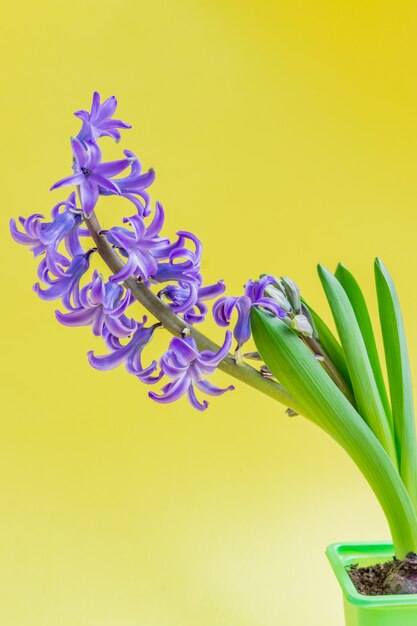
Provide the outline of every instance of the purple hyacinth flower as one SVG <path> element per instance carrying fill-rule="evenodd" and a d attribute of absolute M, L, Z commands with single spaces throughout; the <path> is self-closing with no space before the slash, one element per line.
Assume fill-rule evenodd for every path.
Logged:
<path fill-rule="evenodd" d="M 79 188 L 82 208 L 85 215 L 89 217 L 95 208 L 101 188 L 107 189 L 118 195 L 121 193 L 117 185 L 117 181 L 112 181 L 110 177 L 114 176 L 120 173 L 129 166 L 130 162 L 128 158 L 105 163 L 101 163 L 102 154 L 98 145 L 93 140 L 88 140 L 83 143 L 78 138 L 72 138 L 71 142 L 74 155 L 74 174 L 64 178 L 55 183 L 51 188 L 51 190 L 70 185 L 77 185 Z"/>
<path fill-rule="evenodd" d="M 33 214 L 27 218 L 19 217 L 19 222 L 25 232 L 20 231 L 14 219 L 10 220 L 10 228 L 11 234 L 15 241 L 21 244 L 29 246 L 35 257 L 46 253 L 44 264 L 48 270 L 56 275 L 63 274 L 63 268 L 68 267 L 70 263 L 68 259 L 57 250 L 59 245 L 64 238 L 67 244 L 74 240 L 75 234 L 82 221 L 82 215 L 80 209 L 76 205 L 76 193 L 71 193 L 67 200 L 60 202 L 52 209 L 51 216 L 53 218 L 51 222 L 43 222 L 44 216 L 40 214 Z M 65 211 L 60 212 L 63 206 Z"/>
<path fill-rule="evenodd" d="M 74 115 L 83 121 L 82 126 L 77 138 L 82 142 L 90 140 L 96 140 L 102 136 L 111 136 L 116 142 L 120 142 L 120 132 L 117 128 L 128 129 L 132 126 L 120 120 L 111 119 L 117 107 L 117 100 L 113 95 L 101 103 L 100 100 L 100 94 L 96 91 L 93 95 L 91 110 L 90 112 L 83 110 L 76 111 Z"/>
<path fill-rule="evenodd" d="M 92 249 L 82 254 L 75 256 L 64 273 L 56 278 L 51 278 L 46 269 L 41 278 L 48 286 L 46 290 L 40 287 L 39 283 L 34 284 L 33 289 L 41 299 L 50 301 L 61 298 L 64 305 L 69 311 L 74 309 L 72 302 L 75 304 L 75 308 L 80 308 L 82 306 L 79 295 L 79 284 L 82 277 L 89 268 L 91 254 L 96 250 Z"/>
<path fill-rule="evenodd" d="M 151 169 L 144 173 L 142 173 L 140 161 L 133 152 L 125 149 L 124 153 L 126 157 L 130 159 L 131 167 L 131 171 L 127 177 L 116 179 L 117 186 L 121 193 L 121 195 L 131 201 L 135 206 L 140 216 L 145 217 L 149 215 L 151 211 L 150 202 L 150 195 L 144 190 L 154 182 L 155 178 L 155 171 Z M 110 195 L 115 194 L 111 190 L 100 187 L 100 195 Z"/>
<path fill-rule="evenodd" d="M 224 292 L 226 288 L 223 281 L 219 280 L 216 284 L 203 287 L 198 287 L 195 302 L 191 293 L 191 288 L 190 284 L 181 282 L 177 285 L 169 285 L 163 288 L 157 295 L 162 299 L 166 299 L 171 310 L 178 314 L 182 314 L 185 321 L 191 324 L 195 324 L 204 321 L 208 308 L 205 302 L 219 296 Z"/>
<path fill-rule="evenodd" d="M 133 231 L 122 227 L 114 227 L 106 231 L 108 241 L 119 249 L 122 255 L 127 257 L 127 262 L 121 270 L 110 278 L 110 282 L 122 282 L 131 276 L 139 276 L 145 282 L 156 274 L 158 270 L 158 259 L 168 258 L 172 250 L 177 246 L 178 242 L 172 243 L 166 238 L 162 238 L 158 235 L 164 223 L 164 212 L 161 204 L 157 201 L 154 218 L 149 226 L 145 225 L 143 218 L 137 215 L 122 220 L 131 224 Z"/>
<path fill-rule="evenodd" d="M 116 337 L 121 338 L 129 337 L 137 326 L 135 320 L 127 318 L 125 312 L 131 301 L 130 291 L 126 290 L 121 286 L 109 282 L 105 283 L 102 275 L 96 269 L 93 274 L 92 281 L 80 290 L 79 299 L 81 307 L 72 310 L 68 313 L 55 312 L 57 320 L 62 324 L 68 326 L 85 326 L 92 325 L 93 335 L 100 336 L 107 332 Z"/>
<path fill-rule="evenodd" d="M 192 309 L 197 303 L 199 290 L 202 285 L 202 277 L 200 271 L 200 266 L 202 251 L 202 246 L 200 240 L 193 234 L 187 231 L 178 231 L 179 240 L 173 247 L 169 255 L 169 262 L 165 263 L 158 263 L 158 268 L 156 273 L 152 277 L 152 282 L 157 283 L 178 283 L 180 289 L 182 289 L 181 297 L 181 301 L 176 308 L 177 313 L 185 312 Z M 194 243 L 195 251 L 185 247 L 185 239 L 191 240 Z"/>
<path fill-rule="evenodd" d="M 100 356 L 95 356 L 93 351 L 88 352 L 88 358 L 91 365 L 98 370 L 106 371 L 114 368 L 124 363 L 127 371 L 136 376 L 143 382 L 151 385 L 161 379 L 162 373 L 156 374 L 157 364 L 155 360 L 144 369 L 142 365 L 142 352 L 146 345 L 151 341 L 155 329 L 161 325 L 158 323 L 148 327 L 145 326 L 147 319 L 144 315 L 142 323 L 138 323 L 135 331 L 131 339 L 126 345 L 122 345 L 118 339 L 112 335 L 106 337 L 107 346 L 113 351 L 109 354 Z"/>
<path fill-rule="evenodd" d="M 186 393 L 191 403 L 197 410 L 204 411 L 208 405 L 207 400 L 199 401 L 195 393 L 195 387 L 208 395 L 220 395 L 235 388 L 232 385 L 226 388 L 219 388 L 203 378 L 213 373 L 230 349 L 232 338 L 231 332 L 227 330 L 224 345 L 216 352 L 205 350 L 200 353 L 193 338 L 185 335 L 182 339 L 176 337 L 171 340 L 169 348 L 160 361 L 161 372 L 173 380 L 163 387 L 160 394 L 149 392 L 149 396 L 154 400 L 160 403 L 168 403 L 176 401 Z"/>
<path fill-rule="evenodd" d="M 277 302 L 270 298 L 263 295 L 266 287 L 274 279 L 270 276 L 265 276 L 258 281 L 248 280 L 245 286 L 244 295 L 239 297 L 224 297 L 219 299 L 213 306 L 213 315 L 214 319 L 219 326 L 229 326 L 234 309 L 237 310 L 238 318 L 234 329 L 233 334 L 237 342 L 237 357 L 240 361 L 240 350 L 243 344 L 247 342 L 251 336 L 250 315 L 252 306 L 261 306 L 278 317 L 285 318 L 287 313 Z"/>

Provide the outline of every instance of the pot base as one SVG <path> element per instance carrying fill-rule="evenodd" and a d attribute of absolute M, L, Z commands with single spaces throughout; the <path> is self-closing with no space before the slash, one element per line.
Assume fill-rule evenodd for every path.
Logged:
<path fill-rule="evenodd" d="M 388 542 L 378 542 L 376 543 L 339 543 L 330 545 L 327 549 L 326 553 L 337 578 L 342 589 L 344 600 L 346 626 L 417 626 L 417 594 L 368 596 L 360 594 L 356 589 L 347 572 L 346 567 L 357 562 L 361 567 L 385 562 L 392 559 L 394 555 L 393 544 Z"/>

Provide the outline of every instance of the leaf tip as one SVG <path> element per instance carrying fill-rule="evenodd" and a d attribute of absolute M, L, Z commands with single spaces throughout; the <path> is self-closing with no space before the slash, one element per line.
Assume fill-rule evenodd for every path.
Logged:
<path fill-rule="evenodd" d="M 321 281 L 328 281 L 334 279 L 334 275 L 323 265 L 318 263 L 317 268 L 318 274 Z"/>

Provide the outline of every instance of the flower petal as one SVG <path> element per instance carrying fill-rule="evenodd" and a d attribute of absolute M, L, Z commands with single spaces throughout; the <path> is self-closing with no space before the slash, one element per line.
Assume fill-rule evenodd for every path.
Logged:
<path fill-rule="evenodd" d="M 55 189 L 70 185 L 80 185 L 83 181 L 85 177 L 83 173 L 79 172 L 81 173 L 74 174 L 61 179 L 55 183 L 54 183 L 50 189 L 51 191 Z"/>
<path fill-rule="evenodd" d="M 163 404 L 173 402 L 177 400 L 186 393 L 191 384 L 191 381 L 187 375 L 182 376 L 184 377 L 178 378 L 175 382 L 167 384 L 163 389 L 163 394 L 158 394 L 154 392 L 149 392 L 148 394 L 150 398 L 158 402 Z"/>
<path fill-rule="evenodd" d="M 216 396 L 221 395 L 228 391 L 234 390 L 235 389 L 233 385 L 231 385 L 225 388 L 220 388 L 214 385 L 208 381 L 203 379 L 195 382 L 195 385 L 202 391 L 207 394 Z"/>
<path fill-rule="evenodd" d="M 208 407 L 209 404 L 207 400 L 203 400 L 203 401 L 204 402 L 200 403 L 195 394 L 194 388 L 191 384 L 188 390 L 188 397 L 193 407 L 200 411 L 205 411 Z"/>
<path fill-rule="evenodd" d="M 98 187 L 96 183 L 90 179 L 92 177 L 83 177 L 84 179 L 80 187 L 80 195 L 82 208 L 85 215 L 89 217 L 94 210 L 96 204 L 98 199 L 99 193 Z"/>
<path fill-rule="evenodd" d="M 120 173 L 130 165 L 130 159 L 122 159 L 103 163 L 101 163 L 95 168 L 95 172 L 106 178 L 113 176 L 115 176 Z"/>

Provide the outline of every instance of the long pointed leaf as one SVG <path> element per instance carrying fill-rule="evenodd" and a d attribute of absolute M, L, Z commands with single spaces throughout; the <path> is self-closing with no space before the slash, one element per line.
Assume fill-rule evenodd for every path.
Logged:
<path fill-rule="evenodd" d="M 303 413 L 325 430 L 345 449 L 365 476 L 380 502 L 389 523 L 397 555 L 400 559 L 410 550 L 417 551 L 417 520 L 410 499 L 398 473 L 383 447 L 361 417 L 330 378 L 298 336 L 279 319 L 265 312 L 253 308 L 251 315 L 251 326 L 257 349 L 269 369 L 280 379 L 291 394 L 303 408 Z"/>
<path fill-rule="evenodd" d="M 350 301 L 359 325 L 362 334 L 376 382 L 381 400 L 385 410 L 388 420 L 392 425 L 392 419 L 391 410 L 376 343 L 371 320 L 366 303 L 365 299 L 358 283 L 350 271 L 343 265 L 339 263 L 335 275 L 343 287 Z"/>
<path fill-rule="evenodd" d="M 416 511 L 417 511 L 417 450 L 411 376 L 408 354 L 403 321 L 397 293 L 391 277 L 387 269 L 380 259 L 375 260 L 375 276 L 380 316 L 385 352 L 396 440 L 397 446 L 400 451 L 400 473 L 409 492 Z"/>
<path fill-rule="evenodd" d="M 392 433 L 378 390 L 363 338 L 352 306 L 343 288 L 337 279 L 324 266 L 319 266 L 318 270 L 335 322 L 344 352 L 354 391 L 359 413 L 371 428 L 395 463 L 397 462 L 397 454 Z"/>

